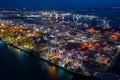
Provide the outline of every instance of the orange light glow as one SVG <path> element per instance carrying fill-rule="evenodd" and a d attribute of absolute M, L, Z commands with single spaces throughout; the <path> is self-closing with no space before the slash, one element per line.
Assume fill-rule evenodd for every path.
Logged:
<path fill-rule="evenodd" d="M 92 28 L 88 30 L 88 32 L 93 33 L 96 31 Z"/>
<path fill-rule="evenodd" d="M 51 76 L 55 76 L 56 74 L 56 68 L 54 66 L 50 66 L 49 65 L 48 70 Z"/>

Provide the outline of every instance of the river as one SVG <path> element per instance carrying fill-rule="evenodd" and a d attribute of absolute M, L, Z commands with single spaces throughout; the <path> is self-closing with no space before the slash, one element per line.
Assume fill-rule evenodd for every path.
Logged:
<path fill-rule="evenodd" d="M 23 51 L 10 47 L 6 45 L 2 42 L 0 40 L 0 80 L 4 80 L 8 79 L 13 80 L 70 80 L 74 78 L 74 76 L 70 73 L 58 67 L 54 67 L 53 65 L 48 64 L 45 62 L 41 60 L 37 57 L 33 57 L 28 55 Z M 94 13 L 96 12 L 86 13 L 88 14 L 95 15 L 93 14 L 98 14 L 99 16 L 108 17 L 108 16 L 110 17 L 112 16 L 120 18 L 120 15 L 118 15 L 120 12 L 119 10 L 116 14 L 116 12 L 108 12 L 104 13 L 100 12 Z M 116 74 L 119 75 L 120 75 L 120 59 L 119 57 L 117 61 L 111 70 L 109 71 Z M 120 26 L 120 22 L 116 22 L 118 23 L 117 25 L 115 24 L 112 26 L 116 26 L 119 27 Z M 81 78 L 80 80 L 82 80 Z"/>
<path fill-rule="evenodd" d="M 33 57 L 26 54 L 28 53 L 25 53 L 25 52 L 15 48 L 13 48 L 4 44 L 4 43 L 0 41 L 0 80 L 6 80 L 10 79 L 11 80 L 20 80 L 18 79 L 23 80 L 71 80 L 73 78 L 72 74 L 69 73 L 62 69 L 58 67 L 54 67 L 54 66 L 47 63 L 43 61 L 36 57 Z"/>

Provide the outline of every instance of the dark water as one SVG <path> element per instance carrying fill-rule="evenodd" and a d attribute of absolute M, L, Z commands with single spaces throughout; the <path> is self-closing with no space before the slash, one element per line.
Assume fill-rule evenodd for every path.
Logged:
<path fill-rule="evenodd" d="M 0 80 L 10 80 L 8 79 L 13 80 L 69 80 L 74 77 L 69 73 L 60 68 L 57 68 L 53 66 L 48 64 L 45 62 L 41 60 L 36 57 L 32 57 L 28 55 L 26 55 L 26 53 L 20 50 L 10 47 L 9 48 L 6 44 L 5 46 L 0 40 Z"/>
<path fill-rule="evenodd" d="M 41 60 L 36 57 L 32 57 L 28 55 L 26 55 L 26 53 L 17 49 L 12 48 L 5 45 L 0 41 L 0 80 L 10 80 L 8 79 L 13 80 L 69 80 L 73 79 L 74 76 L 71 74 L 60 68 L 52 66 L 53 65 L 48 64 L 45 62 Z M 120 11 L 116 12 L 112 11 L 113 12 L 91 12 L 87 13 L 83 12 L 83 14 L 98 15 L 98 16 L 107 17 L 111 17 L 120 18 Z M 113 67 L 113 68 L 109 71 L 118 75 L 120 75 L 120 56 L 117 61 Z M 115 22 L 111 24 L 114 24 L 112 25 L 118 27 L 120 26 L 120 22 L 118 21 L 116 22 L 112 21 Z M 80 13 L 82 13 L 81 11 Z"/>
<path fill-rule="evenodd" d="M 35 57 L 30 56 L 26 53 L 25 52 L 20 50 L 6 45 L 2 42 L 0 40 L 0 80 L 98 80 L 96 79 L 91 78 L 87 79 L 84 79 L 79 76 L 79 77 L 72 74 L 58 67 L 52 66 L 54 65 L 49 64 L 44 61 L 39 59 L 37 56 Z M 120 70 L 119 65 L 120 67 L 120 63 L 119 63 L 115 64 L 115 65 L 111 71 L 112 72 L 116 74 L 119 74 Z M 117 59 L 119 59 L 118 62 L 120 62 L 120 58 Z"/>
<path fill-rule="evenodd" d="M 93 15 L 97 16 L 104 17 L 116 18 L 120 18 L 120 14 L 119 16 L 120 12 L 120 10 L 110 10 L 106 11 L 76 11 L 76 13 L 79 13 L 84 14 Z"/>
<path fill-rule="evenodd" d="M 120 27 L 120 10 L 112 10 L 114 11 L 110 10 L 108 11 L 76 11 L 73 13 L 81 14 L 86 15 L 84 14 L 89 15 L 93 15 L 98 16 L 104 18 L 106 17 L 109 21 L 110 19 L 109 23 L 111 27 L 112 26 L 116 28 Z"/>

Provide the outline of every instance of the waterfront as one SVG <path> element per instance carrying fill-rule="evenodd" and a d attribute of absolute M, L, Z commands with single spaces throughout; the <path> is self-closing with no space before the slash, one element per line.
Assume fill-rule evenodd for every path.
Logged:
<path fill-rule="evenodd" d="M 62 22 L 61 24 L 61 19 L 58 19 L 58 15 L 60 15 L 60 17 L 65 17 L 55 12 L 47 12 L 47 14 L 43 12 L 43 16 L 41 22 L 43 21 L 43 24 L 48 25 L 46 26 L 36 25 L 23 23 L 15 21 L 15 22 L 10 21 L 6 20 L 1 20 L 1 36 L 6 43 L 10 43 L 14 45 L 18 48 L 22 49 L 26 51 L 33 49 L 38 52 L 38 54 L 40 57 L 60 66 L 72 71 L 77 71 L 88 76 L 93 75 L 97 72 L 100 72 L 100 75 L 105 79 L 103 75 L 105 73 L 98 71 L 100 70 L 89 69 L 91 68 L 90 66 L 100 69 L 103 69 L 103 71 L 107 71 L 106 70 L 114 61 L 117 54 L 116 51 L 118 45 L 119 48 L 119 32 L 118 30 L 114 30 L 110 25 L 109 27 L 108 21 L 103 19 L 97 19 L 98 21 L 96 25 L 95 27 L 95 25 L 87 24 L 84 21 L 86 18 L 91 19 L 97 18 L 97 16 L 79 15 L 74 15 L 72 16 L 74 20 L 75 21 L 70 21 L 74 23 L 72 25 L 69 20 L 67 21 L 63 18 Z M 81 18 L 84 18 L 83 22 L 85 23 L 81 25 L 81 22 L 78 21 L 83 19 Z M 83 59 L 86 62 L 91 62 L 86 64 L 87 63 L 83 63 Z M 16 51 L 23 55 L 20 50 Z M 85 74 L 85 71 L 89 71 L 88 74 Z M 20 23 L 25 25 L 16 25 Z M 55 68 L 56 67 L 52 67 L 53 72 Z M 72 32 L 72 28 L 75 31 L 77 32 Z M 70 15 L 68 13 L 64 15 Z M 90 67 L 85 67 L 87 65 Z M 57 29 L 54 27 L 58 27 Z M 111 36 L 108 38 L 106 37 Z M 71 66 L 69 65 L 74 64 Z M 100 42 L 103 41 L 103 43 Z M 106 76 L 109 77 L 109 75 Z M 53 15 L 52 17 L 50 16 Z M 54 25 L 57 24 L 59 25 Z M 95 61 L 96 63 L 93 62 Z M 110 79 L 113 80 L 115 79 Z"/>
<path fill-rule="evenodd" d="M 109 18 L 110 20 L 110 22 L 111 26 L 115 26 L 113 27 L 118 28 L 120 25 L 120 14 L 119 16 L 120 10 L 116 11 L 116 10 L 111 11 L 111 10 L 107 11 L 76 11 L 76 13 L 80 14 L 93 15 L 100 16 L 104 18 L 105 17 Z M 116 21 L 115 22 L 115 20 L 116 20 Z"/>
<path fill-rule="evenodd" d="M 21 80 L 33 80 L 33 79 L 37 80 L 41 79 L 46 80 L 87 80 L 85 79 L 83 79 L 79 76 L 77 79 L 76 76 L 70 73 L 65 70 L 58 67 L 56 67 L 52 65 L 48 64 L 44 61 L 39 59 L 39 58 L 34 56 L 34 57 L 28 55 L 28 54 L 21 50 L 14 48 L 10 46 L 8 46 L 1 41 L 0 42 L 0 52 L 1 50 L 0 55 L 0 75 L 1 73 L 0 77 L 1 77 L 0 79 L 4 79 L 4 80 L 8 79 L 19 80 L 23 79 Z M 111 71 L 112 73 L 120 75 L 119 74 L 120 70 L 119 68 L 120 64 L 119 63 L 115 63 L 117 64 L 113 66 L 115 68 L 111 69 Z M 112 78 L 109 80 L 117 80 Z M 93 80 L 91 77 L 91 79 L 86 79 L 88 80 Z M 94 80 L 98 80 L 99 79 L 94 79 Z M 49 71 L 52 70 L 53 72 Z"/>
<path fill-rule="evenodd" d="M 4 80 L 8 79 L 19 80 L 34 80 L 32 79 L 36 80 L 40 79 L 47 80 L 61 80 L 65 79 L 66 80 L 70 80 L 73 76 L 69 73 L 62 69 L 57 67 L 56 68 L 54 71 L 54 75 L 51 71 L 50 73 L 50 69 L 53 69 L 51 68 L 55 66 L 49 65 L 44 61 L 41 60 L 36 57 L 32 57 L 28 55 L 23 51 L 19 52 L 20 50 L 10 47 L 8 47 L 0 42 L 0 52 L 1 50 L 0 55 L 0 79 L 4 79 Z"/>
<path fill-rule="evenodd" d="M 19 1 L 15 0 L 11 1 L 5 0 L 1 0 L 0 11 L 0 75 L 0 80 L 58 80 L 120 80 L 120 69 L 119 71 L 120 63 L 120 6 L 120 1 L 118 0 L 112 1 L 114 0 L 84 0 L 80 0 L 76 1 L 72 0 L 67 1 L 63 0 L 51 0 L 53 1 L 45 0 L 23 0 Z"/>

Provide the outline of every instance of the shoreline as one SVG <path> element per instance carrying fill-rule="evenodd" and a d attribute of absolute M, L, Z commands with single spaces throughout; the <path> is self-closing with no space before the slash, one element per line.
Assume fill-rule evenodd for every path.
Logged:
<path fill-rule="evenodd" d="M 98 78 L 99 80 L 100 77 L 93 76 L 93 74 L 92 74 L 89 76 L 85 75 L 85 74 L 73 71 L 65 68 L 52 62 L 41 57 L 40 57 L 39 53 L 35 52 L 36 51 L 32 52 L 32 55 L 31 54 L 31 52 L 29 51 L 27 51 L 16 46 L 16 45 L 9 43 L 7 43 L 4 41 L 3 40 L 1 41 L 5 43 L 4 44 L 12 47 L 23 51 L 30 56 L 36 56 L 37 57 L 41 60 L 45 61 L 46 62 L 51 65 L 56 66 L 54 67 L 58 67 L 65 70 L 65 71 L 69 72 L 74 75 L 77 76 L 81 77 L 86 79 L 86 78 L 90 79 L 91 78 Z M 33 53 L 34 53 L 34 54 L 33 55 Z M 100 80 L 101 80 L 101 79 L 100 78 Z"/>
<path fill-rule="evenodd" d="M 66 68 L 56 64 L 52 62 L 41 57 L 40 57 L 39 53 L 32 50 L 32 52 L 30 50 L 28 51 L 24 49 L 22 49 L 15 45 L 11 43 L 7 43 L 5 40 L 4 42 L 1 38 L 2 42 L 3 42 L 7 45 L 8 45 L 14 48 L 19 49 L 23 51 L 30 56 L 34 56 L 38 57 L 39 59 L 44 61 L 51 65 L 56 66 L 54 67 L 58 67 L 65 70 L 65 71 L 69 72 L 74 75 L 77 76 L 87 79 L 86 78 L 88 79 L 93 78 L 97 78 L 98 80 L 101 79 L 99 80 L 104 80 L 102 77 L 96 74 L 95 75 L 96 72 L 95 73 L 90 75 L 91 76 L 88 76 L 82 73 L 77 72 L 67 69 Z M 101 74 L 111 74 L 113 73 L 109 73 L 108 70 L 110 68 L 112 67 L 110 67 L 106 70 L 108 71 L 104 71 L 97 69 L 100 73 L 101 71 Z M 120 54 L 118 54 L 115 60 L 115 62 L 110 66 L 113 66 L 115 64 L 116 60 L 117 58 L 118 60 L 119 55 Z M 109 76 L 113 77 L 111 76 L 118 77 L 120 78 L 120 76 L 119 76 L 115 74 Z M 30 54 L 32 53 L 32 55 Z M 94 69 L 96 70 L 96 68 Z M 34 53 L 34 54 L 33 55 L 33 53 Z"/>

